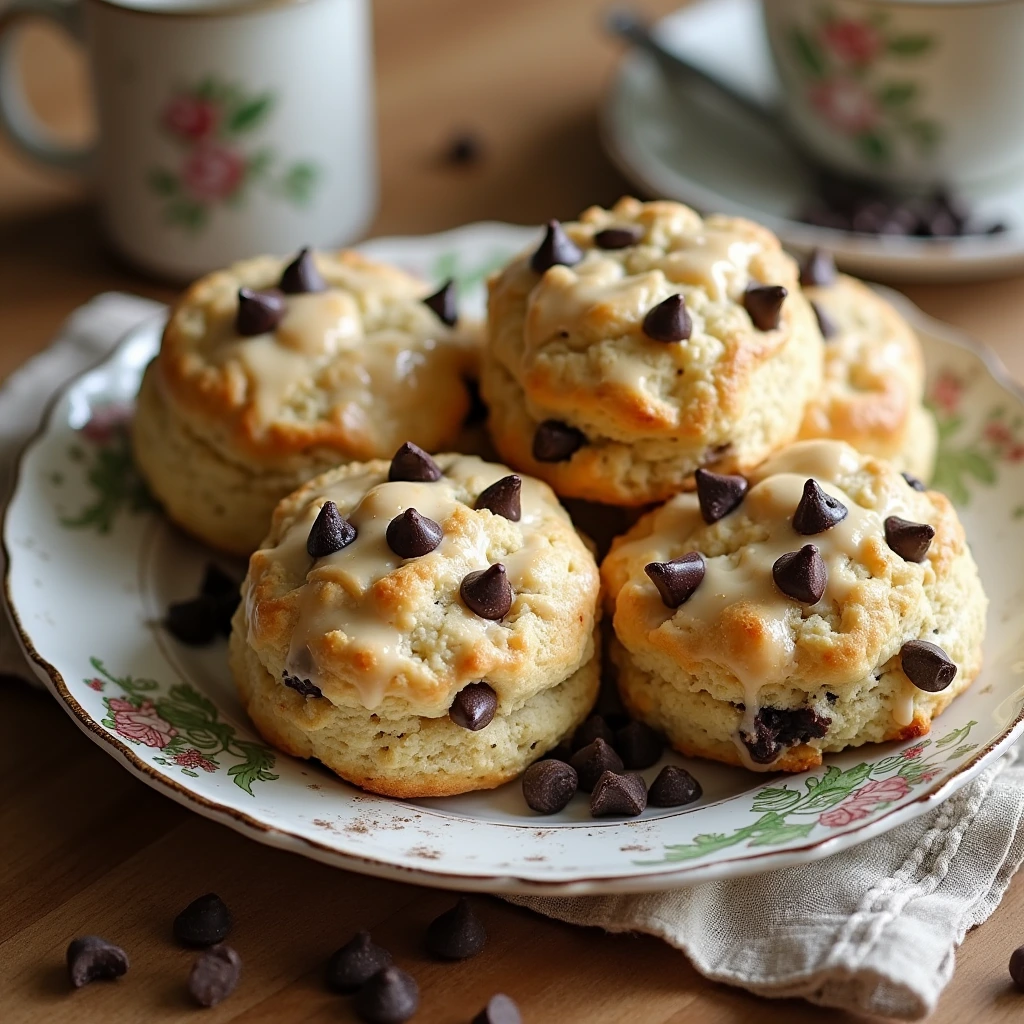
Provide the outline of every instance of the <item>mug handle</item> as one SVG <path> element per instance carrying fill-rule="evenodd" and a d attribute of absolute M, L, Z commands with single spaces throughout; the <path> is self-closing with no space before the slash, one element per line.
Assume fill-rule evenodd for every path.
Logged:
<path fill-rule="evenodd" d="M 17 71 L 14 53 L 20 30 L 27 20 L 38 17 L 53 20 L 77 42 L 85 42 L 81 6 L 77 3 L 70 4 L 59 0 L 11 0 L 0 13 L 0 125 L 14 143 L 28 155 L 42 163 L 65 170 L 81 173 L 88 171 L 94 148 L 92 144 L 79 147 L 65 145 L 54 140 L 44 124 L 36 117 L 27 100 Z"/>

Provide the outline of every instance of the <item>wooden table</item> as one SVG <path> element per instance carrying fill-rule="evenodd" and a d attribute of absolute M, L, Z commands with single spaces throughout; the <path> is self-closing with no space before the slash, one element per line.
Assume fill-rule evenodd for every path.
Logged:
<path fill-rule="evenodd" d="M 320 980 L 324 958 L 358 927 L 368 927 L 418 979 L 424 995 L 418 1021 L 467 1021 L 495 990 L 514 995 L 529 1022 L 807 1022 L 820 1020 L 823 1012 L 800 1002 L 771 1003 L 700 978 L 681 955 L 654 938 L 605 935 L 552 922 L 488 897 L 478 901 L 492 939 L 482 956 L 455 967 L 433 964 L 419 948 L 424 925 L 452 901 L 445 893 L 355 876 L 264 847 L 187 811 L 135 780 L 84 737 L 48 695 L 4 678 L 0 686 L 0 1022 L 160 1022 L 193 1019 L 182 985 L 192 957 L 169 942 L 169 920 L 195 895 L 214 889 L 230 903 L 238 922 L 232 941 L 244 959 L 244 983 L 232 998 L 202 1018 L 209 1021 L 279 1022 L 348 1020 L 347 1002 L 324 992 Z M 591 202 L 608 203 L 630 189 L 599 150 L 596 126 L 597 107 L 618 52 L 597 30 L 605 0 L 376 0 L 383 197 L 374 233 L 422 233 L 486 217 L 534 224 L 551 216 L 570 217 Z M 168 289 L 135 277 L 106 256 L 86 197 L 76 183 L 42 174 L 3 149 L 0 160 L 0 375 L 46 344 L 70 310 L 100 290 L 120 287 L 167 299 Z M 933 1020 L 961 1024 L 1018 1020 L 1024 1003 L 1008 986 L 1005 964 L 1012 949 L 1024 940 L 1024 880 L 1016 880 L 991 922 L 968 937 L 958 956 L 957 972 Z M 1024 347 L 1014 347 L 1024 306 L 1020 279 L 980 284 L 907 289 L 923 307 L 993 345 L 1019 377 L 1024 377 Z M 83 131 L 82 62 L 62 41 L 41 30 L 28 40 L 30 91 L 41 111 L 64 131 Z M 61 961 L 69 938 L 90 931 L 112 937 L 129 949 L 134 965 L 127 981 L 69 993 Z M 487 148 L 480 166 L 454 169 L 438 158 L 451 134 L 464 127 L 479 132 Z M 643 5 L 652 14 L 668 11 L 673 0 L 653 0 Z M 42 736 L 59 757 L 43 761 L 37 753 Z"/>

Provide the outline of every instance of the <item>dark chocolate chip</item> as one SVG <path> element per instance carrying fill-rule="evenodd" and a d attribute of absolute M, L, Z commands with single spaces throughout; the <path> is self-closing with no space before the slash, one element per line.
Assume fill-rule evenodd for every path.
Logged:
<path fill-rule="evenodd" d="M 924 561 L 935 533 L 934 528 L 929 525 L 906 520 L 896 516 L 889 516 L 884 521 L 885 536 L 888 546 L 905 561 L 917 563 Z"/>
<path fill-rule="evenodd" d="M 571 747 L 573 752 L 580 750 L 591 743 L 596 739 L 600 738 L 610 745 L 614 747 L 614 731 L 608 724 L 605 718 L 599 714 L 592 714 L 577 728 L 572 738 Z"/>
<path fill-rule="evenodd" d="M 620 250 L 637 244 L 644 235 L 644 230 L 639 226 L 631 226 L 627 227 L 615 227 L 603 229 L 594 235 L 594 242 L 596 246 L 604 250 Z"/>
<path fill-rule="evenodd" d="M 569 743 L 563 740 L 563 741 L 543 755 L 541 759 L 548 759 L 561 761 L 568 763 L 571 758 L 572 753 L 572 749 Z"/>
<path fill-rule="evenodd" d="M 468 132 L 462 132 L 452 137 L 447 146 L 444 156 L 446 162 L 453 165 L 466 166 L 479 162 L 483 154 L 483 146 L 478 136 Z"/>
<path fill-rule="evenodd" d="M 832 254 L 820 248 L 814 248 L 800 266 L 800 282 L 802 286 L 807 287 L 815 286 L 820 287 L 828 287 L 836 284 L 837 270 Z"/>
<path fill-rule="evenodd" d="M 438 291 L 422 300 L 438 317 L 446 326 L 454 326 L 458 318 L 456 286 L 453 280 L 449 278 Z"/>
<path fill-rule="evenodd" d="M 236 333 L 242 336 L 256 336 L 273 331 L 283 318 L 286 306 L 284 296 L 276 289 L 260 291 L 242 287 L 238 293 L 238 307 L 235 322 Z"/>
<path fill-rule="evenodd" d="M 776 285 L 751 285 L 744 291 L 743 304 L 755 326 L 763 332 L 777 329 L 780 322 L 782 305 L 788 293 L 786 288 Z"/>
<path fill-rule="evenodd" d="M 202 582 L 199 590 L 202 596 L 214 597 L 239 596 L 240 583 L 216 564 L 211 562 L 206 565 Z"/>
<path fill-rule="evenodd" d="M 796 551 L 783 554 L 773 565 L 772 573 L 774 581 L 779 590 L 791 598 L 804 604 L 812 605 L 817 603 L 824 593 L 827 582 L 827 571 L 817 546 L 808 544 Z"/>
<path fill-rule="evenodd" d="M 548 419 L 537 426 L 532 445 L 532 453 L 535 461 L 552 463 L 569 460 L 576 451 L 586 443 L 586 437 L 581 431 L 561 421 Z"/>
<path fill-rule="evenodd" d="M 945 689 L 951 684 L 957 673 L 957 667 L 942 649 L 936 645 L 923 640 L 912 640 L 903 644 L 900 653 L 900 658 L 903 671 L 916 687 L 927 692 L 939 692 Z"/>
<path fill-rule="evenodd" d="M 615 749 L 620 756 L 625 768 L 637 770 L 645 769 L 656 763 L 661 757 L 664 747 L 664 741 L 661 735 L 645 723 L 638 721 L 633 721 L 618 730 L 615 735 Z"/>
<path fill-rule="evenodd" d="M 523 775 L 522 784 L 524 798 L 531 809 L 542 814 L 554 814 L 565 808 L 578 790 L 578 776 L 576 770 L 570 765 L 559 760 L 547 759 L 536 762 L 527 768 Z"/>
<path fill-rule="evenodd" d="M 471 611 L 483 618 L 493 620 L 500 620 L 511 608 L 513 594 L 504 566 L 500 563 L 495 563 L 487 569 L 471 572 L 463 578 L 460 588 L 460 593 L 464 602 Z"/>
<path fill-rule="evenodd" d="M 695 471 L 695 485 L 702 515 L 706 523 L 713 524 L 734 510 L 742 501 L 749 487 L 747 480 L 743 476 L 718 474 L 701 468 Z"/>
<path fill-rule="evenodd" d="M 841 501 L 825 492 L 814 479 L 807 479 L 804 484 L 802 497 L 793 515 L 792 524 L 795 531 L 799 534 L 807 536 L 823 533 L 844 520 L 848 515 L 848 509 Z"/>
<path fill-rule="evenodd" d="M 369 1024 L 402 1024 L 415 1014 L 419 1006 L 419 988 L 415 980 L 409 973 L 394 965 L 389 965 L 376 973 L 357 992 L 354 1003 L 354 1008 L 359 1019 Z"/>
<path fill-rule="evenodd" d="M 685 301 L 679 293 L 667 298 L 650 309 L 644 317 L 642 328 L 644 334 L 653 340 L 668 343 L 679 342 L 690 338 L 692 331 L 692 322 L 685 305 Z"/>
<path fill-rule="evenodd" d="M 591 797 L 591 813 L 593 817 L 607 817 L 611 816 L 634 817 L 642 813 L 647 804 L 647 789 L 642 776 L 635 774 L 618 774 L 608 769 L 599 777 L 594 785 Z"/>
<path fill-rule="evenodd" d="M 334 502 L 328 499 L 321 507 L 307 538 L 307 552 L 311 558 L 316 559 L 326 557 L 350 544 L 356 539 L 357 532 L 354 526 L 342 517 Z"/>
<path fill-rule="evenodd" d="M 457 693 L 449 710 L 449 718 L 457 725 L 470 731 L 480 731 L 489 725 L 493 719 L 498 705 L 498 700 L 495 692 L 486 682 L 470 683 Z"/>
<path fill-rule="evenodd" d="M 440 525 L 427 517 L 421 516 L 415 508 L 409 508 L 389 522 L 386 532 L 386 538 L 388 545 L 393 552 L 403 558 L 413 558 L 422 556 L 434 550 L 440 543 L 443 537 L 443 531 Z"/>
<path fill-rule="evenodd" d="M 531 257 L 530 264 L 534 271 L 542 274 L 555 265 L 573 266 L 581 260 L 582 254 L 580 250 L 565 233 L 558 220 L 550 220 L 547 225 L 545 236 L 538 248 Z"/>
<path fill-rule="evenodd" d="M 1024 946 L 1015 949 L 1011 956 L 1009 962 L 1009 972 L 1012 980 L 1016 988 L 1020 991 L 1024 992 Z"/>
<path fill-rule="evenodd" d="M 288 686 L 304 696 L 311 696 L 319 698 L 323 696 L 322 692 L 318 686 L 314 684 L 307 678 L 300 678 L 283 671 L 282 676 L 284 685 Z"/>
<path fill-rule="evenodd" d="M 703 556 L 698 552 L 690 552 L 667 562 L 653 562 L 645 565 L 645 572 L 655 585 L 666 607 L 674 609 L 686 602 L 693 594 L 704 579 L 706 568 Z"/>
<path fill-rule="evenodd" d="M 901 475 L 909 486 L 916 491 L 925 492 L 927 489 L 926 485 L 917 477 L 907 472 L 902 472 Z"/>
<path fill-rule="evenodd" d="M 579 749 L 572 757 L 570 763 L 577 773 L 579 789 L 587 792 L 591 791 L 602 774 L 607 771 L 618 773 L 625 769 L 622 760 L 612 746 L 602 738 L 598 737 L 589 744 Z"/>
<path fill-rule="evenodd" d="M 827 340 L 831 339 L 839 333 L 839 327 L 836 321 L 820 302 L 811 299 L 811 305 L 816 317 L 820 332 L 823 338 Z"/>
<path fill-rule="evenodd" d="M 478 497 L 474 507 L 478 510 L 486 509 L 511 521 L 518 522 L 521 517 L 521 491 L 522 481 L 518 475 L 512 474 L 502 478 L 483 490 Z"/>
<path fill-rule="evenodd" d="M 74 939 L 67 948 L 66 961 L 70 982 L 76 989 L 97 980 L 114 980 L 124 975 L 129 968 L 129 960 L 124 950 L 98 936 L 88 935 Z"/>
<path fill-rule="evenodd" d="M 373 943 L 370 934 L 366 931 L 359 931 L 348 943 L 336 950 L 327 963 L 326 984 L 332 991 L 344 994 L 355 992 L 367 982 L 376 973 L 393 962 L 391 952 Z"/>
<path fill-rule="evenodd" d="M 500 993 L 491 997 L 487 1004 L 473 1019 L 472 1024 L 522 1024 L 522 1017 L 516 1003 L 507 995 Z"/>
<path fill-rule="evenodd" d="M 212 1007 L 217 1005 L 233 993 L 239 982 L 241 971 L 241 959 L 236 951 L 229 946 L 217 945 L 201 954 L 194 963 L 188 978 L 188 989 L 195 1002 L 204 1007 Z"/>
<path fill-rule="evenodd" d="M 173 933 L 178 942 L 188 947 L 209 947 L 221 942 L 231 932 L 232 920 L 229 909 L 217 894 L 209 893 L 195 899 L 176 916 L 173 925 Z"/>
<path fill-rule="evenodd" d="M 666 765 L 661 770 L 649 788 L 648 801 L 651 806 L 660 807 L 677 807 L 694 802 L 702 796 L 702 788 L 697 780 L 686 770 L 674 765 Z"/>
<path fill-rule="evenodd" d="M 429 454 L 411 442 L 404 442 L 392 458 L 389 470 L 389 481 L 434 482 L 440 479 L 442 475 L 441 469 Z"/>
<path fill-rule="evenodd" d="M 463 421 L 464 426 L 476 426 L 486 422 L 488 415 L 488 409 L 481 396 L 478 382 L 471 378 L 463 378 L 469 400 L 469 409 Z"/>
<path fill-rule="evenodd" d="M 327 285 L 317 268 L 309 247 L 303 247 L 295 258 L 283 271 L 279 283 L 280 290 L 286 294 L 297 294 L 321 292 L 327 290 Z"/>
<path fill-rule="evenodd" d="M 784 749 L 812 739 L 825 737 L 832 720 L 809 707 L 788 709 L 766 706 L 759 709 L 754 720 L 754 736 L 742 732 L 741 737 L 749 752 L 751 759 L 757 763 L 768 764 L 774 761 Z"/>
<path fill-rule="evenodd" d="M 169 605 L 164 622 L 165 627 L 176 639 L 190 646 L 202 646 L 210 643 L 223 631 L 225 599 L 201 595 L 195 598 Z M 230 613 L 226 616 L 230 623 Z"/>
<path fill-rule="evenodd" d="M 487 935 L 483 924 L 476 915 L 468 898 L 462 895 L 455 906 L 438 917 L 429 925 L 426 935 L 426 944 L 429 952 L 442 959 L 454 961 L 464 960 L 481 952 L 486 942 Z"/>

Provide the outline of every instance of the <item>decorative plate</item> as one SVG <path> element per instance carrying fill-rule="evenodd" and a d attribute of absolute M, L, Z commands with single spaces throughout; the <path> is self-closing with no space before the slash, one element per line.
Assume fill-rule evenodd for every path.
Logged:
<path fill-rule="evenodd" d="M 162 324 L 151 322 L 130 334 L 106 361 L 74 382 L 55 402 L 40 433 L 25 452 L 3 535 L 9 557 L 8 594 L 25 648 L 55 696 L 88 734 L 144 781 L 198 811 L 267 843 L 361 872 L 447 887 L 511 893 L 590 893 L 651 890 L 803 863 L 861 842 L 937 805 L 1009 745 L 1024 723 L 1024 663 L 1019 653 L 1024 626 L 1024 400 L 992 359 L 900 300 L 925 342 L 942 438 L 937 483 L 959 503 L 992 601 L 984 673 L 938 720 L 931 736 L 915 742 L 866 747 L 828 758 L 823 768 L 797 777 L 764 777 L 708 762 L 682 760 L 704 786 L 700 802 L 674 811 L 649 808 L 638 820 L 592 821 L 581 798 L 556 817 L 536 817 L 525 805 L 517 782 L 487 793 L 445 799 L 397 801 L 362 793 L 317 766 L 274 752 L 255 735 L 234 694 L 223 641 L 203 650 L 181 646 L 158 625 L 167 603 L 194 595 L 211 553 L 173 529 L 155 509 L 132 468 L 125 427 L 143 368 L 156 351 Z M 365 249 L 435 280 L 455 274 L 471 302 L 482 305 L 482 279 L 490 267 L 537 236 L 528 229 L 482 223 L 434 237 L 373 241 Z"/>

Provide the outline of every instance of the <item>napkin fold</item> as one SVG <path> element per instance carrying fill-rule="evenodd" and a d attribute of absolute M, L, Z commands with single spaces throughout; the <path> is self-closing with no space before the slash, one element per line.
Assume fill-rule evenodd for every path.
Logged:
<path fill-rule="evenodd" d="M 1016 765 L 1017 751 L 1010 751 L 934 811 L 844 852 L 800 867 L 651 894 L 596 897 L 509 897 L 512 902 L 562 921 L 620 932 L 644 932 L 656 935 L 682 951 L 705 977 L 770 997 L 799 997 L 821 1005 L 900 1019 L 918 1019 L 930 1013 L 953 974 L 956 948 L 968 930 L 991 916 L 1024 856 L 1024 768 Z M 100 295 L 71 315 L 55 344 L 10 376 L 0 389 L 0 496 L 7 500 L 18 452 L 39 425 L 41 412 L 54 392 L 105 354 L 127 330 L 162 311 L 158 304 L 129 295 L 111 293 Z M 0 673 L 37 682 L 6 620 L 0 619 Z"/>

